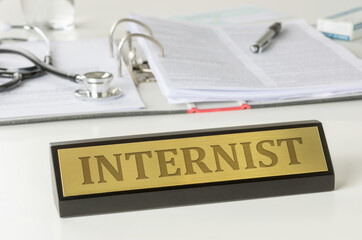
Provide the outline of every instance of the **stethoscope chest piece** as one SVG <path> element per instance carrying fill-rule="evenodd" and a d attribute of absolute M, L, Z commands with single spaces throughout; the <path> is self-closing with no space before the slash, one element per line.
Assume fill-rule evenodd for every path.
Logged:
<path fill-rule="evenodd" d="M 96 100 L 109 100 L 118 98 L 123 95 L 122 91 L 118 88 L 110 87 L 110 83 L 113 78 L 113 74 L 106 72 L 92 72 L 82 75 L 76 75 L 76 81 L 83 83 L 84 87 L 83 89 L 79 89 L 75 91 L 75 96 L 80 99 L 89 101 Z"/>

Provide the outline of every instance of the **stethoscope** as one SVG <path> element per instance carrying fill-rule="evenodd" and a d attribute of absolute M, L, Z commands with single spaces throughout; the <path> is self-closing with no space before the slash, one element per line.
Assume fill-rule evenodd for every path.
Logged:
<path fill-rule="evenodd" d="M 122 92 L 119 88 L 111 87 L 110 84 L 113 78 L 112 73 L 99 71 L 82 74 L 73 74 L 58 69 L 51 64 L 52 58 L 50 41 L 40 29 L 34 26 L 26 25 L 11 25 L 0 21 L 0 31 L 4 31 L 12 29 L 20 29 L 35 32 L 44 42 L 47 48 L 47 50 L 43 61 L 30 52 L 22 49 L 0 48 L 0 53 L 13 54 L 22 56 L 34 63 L 34 66 L 24 68 L 12 69 L 4 68 L 0 67 L 0 77 L 7 78 L 10 80 L 0 84 L 0 92 L 8 91 L 20 85 L 23 80 L 38 77 L 48 72 L 60 77 L 71 80 L 76 83 L 82 83 L 85 87 L 75 91 L 75 96 L 83 100 L 98 100 L 115 99 L 123 96 Z M 20 40 L 13 38 L 8 38 L 4 39 L 0 39 L 0 43 L 7 40 Z"/>

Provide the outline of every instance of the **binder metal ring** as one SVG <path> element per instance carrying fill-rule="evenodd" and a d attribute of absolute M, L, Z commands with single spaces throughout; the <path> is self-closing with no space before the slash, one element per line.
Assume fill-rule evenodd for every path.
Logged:
<path fill-rule="evenodd" d="M 114 33 L 118 25 L 124 22 L 130 22 L 135 23 L 141 26 L 147 30 L 150 35 L 150 36 L 154 36 L 153 35 L 151 28 L 145 24 L 140 21 L 134 19 L 128 18 L 123 18 L 114 23 L 111 28 L 109 34 L 109 39 L 110 53 L 111 57 L 114 57 L 113 49 L 113 45 Z M 130 43 L 130 50 L 131 48 L 131 41 Z"/>
<path fill-rule="evenodd" d="M 159 47 L 161 52 L 161 56 L 164 57 L 164 49 L 161 43 L 153 37 L 148 35 L 136 33 L 132 34 L 127 34 L 121 41 L 118 46 L 117 53 L 117 57 L 118 73 L 119 77 L 122 77 L 122 66 L 121 55 L 122 57 L 121 51 L 123 46 L 125 42 L 130 41 L 133 39 L 131 38 L 137 37 L 144 38 L 151 41 Z"/>

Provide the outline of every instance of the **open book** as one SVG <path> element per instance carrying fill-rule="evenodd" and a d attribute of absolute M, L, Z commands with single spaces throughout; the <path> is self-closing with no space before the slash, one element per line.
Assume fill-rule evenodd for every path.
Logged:
<path fill-rule="evenodd" d="M 144 22 L 152 29 L 154 37 L 163 44 L 165 52 L 165 57 L 159 56 L 159 49 L 151 42 L 140 39 L 139 43 L 142 47 L 162 92 L 167 98 L 170 103 L 178 103 L 220 101 L 241 101 L 254 102 L 277 101 L 287 101 L 291 99 L 318 99 L 362 92 L 362 61 L 341 46 L 327 38 L 310 26 L 303 20 L 286 21 L 282 23 L 282 29 L 268 48 L 262 54 L 252 54 L 248 48 L 266 31 L 270 24 L 219 26 L 209 26 L 189 24 L 154 18 L 134 16 L 137 20 Z M 137 25 L 130 23 L 129 30 L 133 33 L 147 33 Z"/>

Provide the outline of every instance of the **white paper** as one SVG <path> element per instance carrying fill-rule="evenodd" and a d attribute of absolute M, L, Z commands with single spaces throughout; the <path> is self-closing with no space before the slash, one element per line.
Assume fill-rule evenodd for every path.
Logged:
<path fill-rule="evenodd" d="M 123 96 L 118 99 L 113 100 L 95 101 L 85 101 L 77 99 L 74 95 L 74 91 L 83 87 L 80 84 L 48 74 L 38 78 L 24 80 L 22 84 L 17 88 L 0 94 L 0 120 L 5 120 L 17 118 L 59 116 L 66 116 L 70 115 L 75 116 L 83 114 L 118 112 L 136 110 L 145 107 L 130 77 L 118 78 L 117 71 L 116 60 L 109 57 L 109 52 L 107 39 L 92 39 L 69 42 L 57 42 L 53 43 L 53 65 L 62 70 L 80 74 L 93 71 L 104 71 L 113 73 L 114 78 L 110 85 L 121 88 L 123 92 Z M 22 67 L 31 65 L 28 61 L 13 55 L 0 55 L 0 67 Z M 1 45 L 4 47 L 21 47 L 29 50 L 41 58 L 44 53 L 44 44 L 37 42 L 14 44 Z"/>
<path fill-rule="evenodd" d="M 287 17 L 287 15 L 283 13 L 253 5 L 248 5 L 250 6 L 245 6 L 237 8 L 227 9 L 217 10 L 219 11 L 201 13 L 189 15 L 178 16 L 174 16 L 170 18 L 174 20 L 181 21 L 196 23 L 210 24 L 217 25 L 225 25 L 246 23 L 269 20 L 278 18 Z"/>
<path fill-rule="evenodd" d="M 161 89 L 171 102 L 225 101 L 236 100 L 243 100 L 254 101 L 313 96 L 317 94 L 325 94 L 352 93 L 362 91 L 362 62 L 345 49 L 325 37 L 302 20 L 283 22 L 282 30 L 262 54 L 252 54 L 249 48 L 267 29 L 271 24 L 243 25 L 237 26 L 231 25 L 214 27 L 203 25 L 193 25 L 158 19 L 142 17 L 137 17 L 151 27 L 155 38 L 161 42 L 165 50 L 165 58 L 160 57 L 158 48 L 148 41 L 140 41 Z M 134 32 L 143 31 L 134 24 L 130 24 L 130 29 Z"/>

